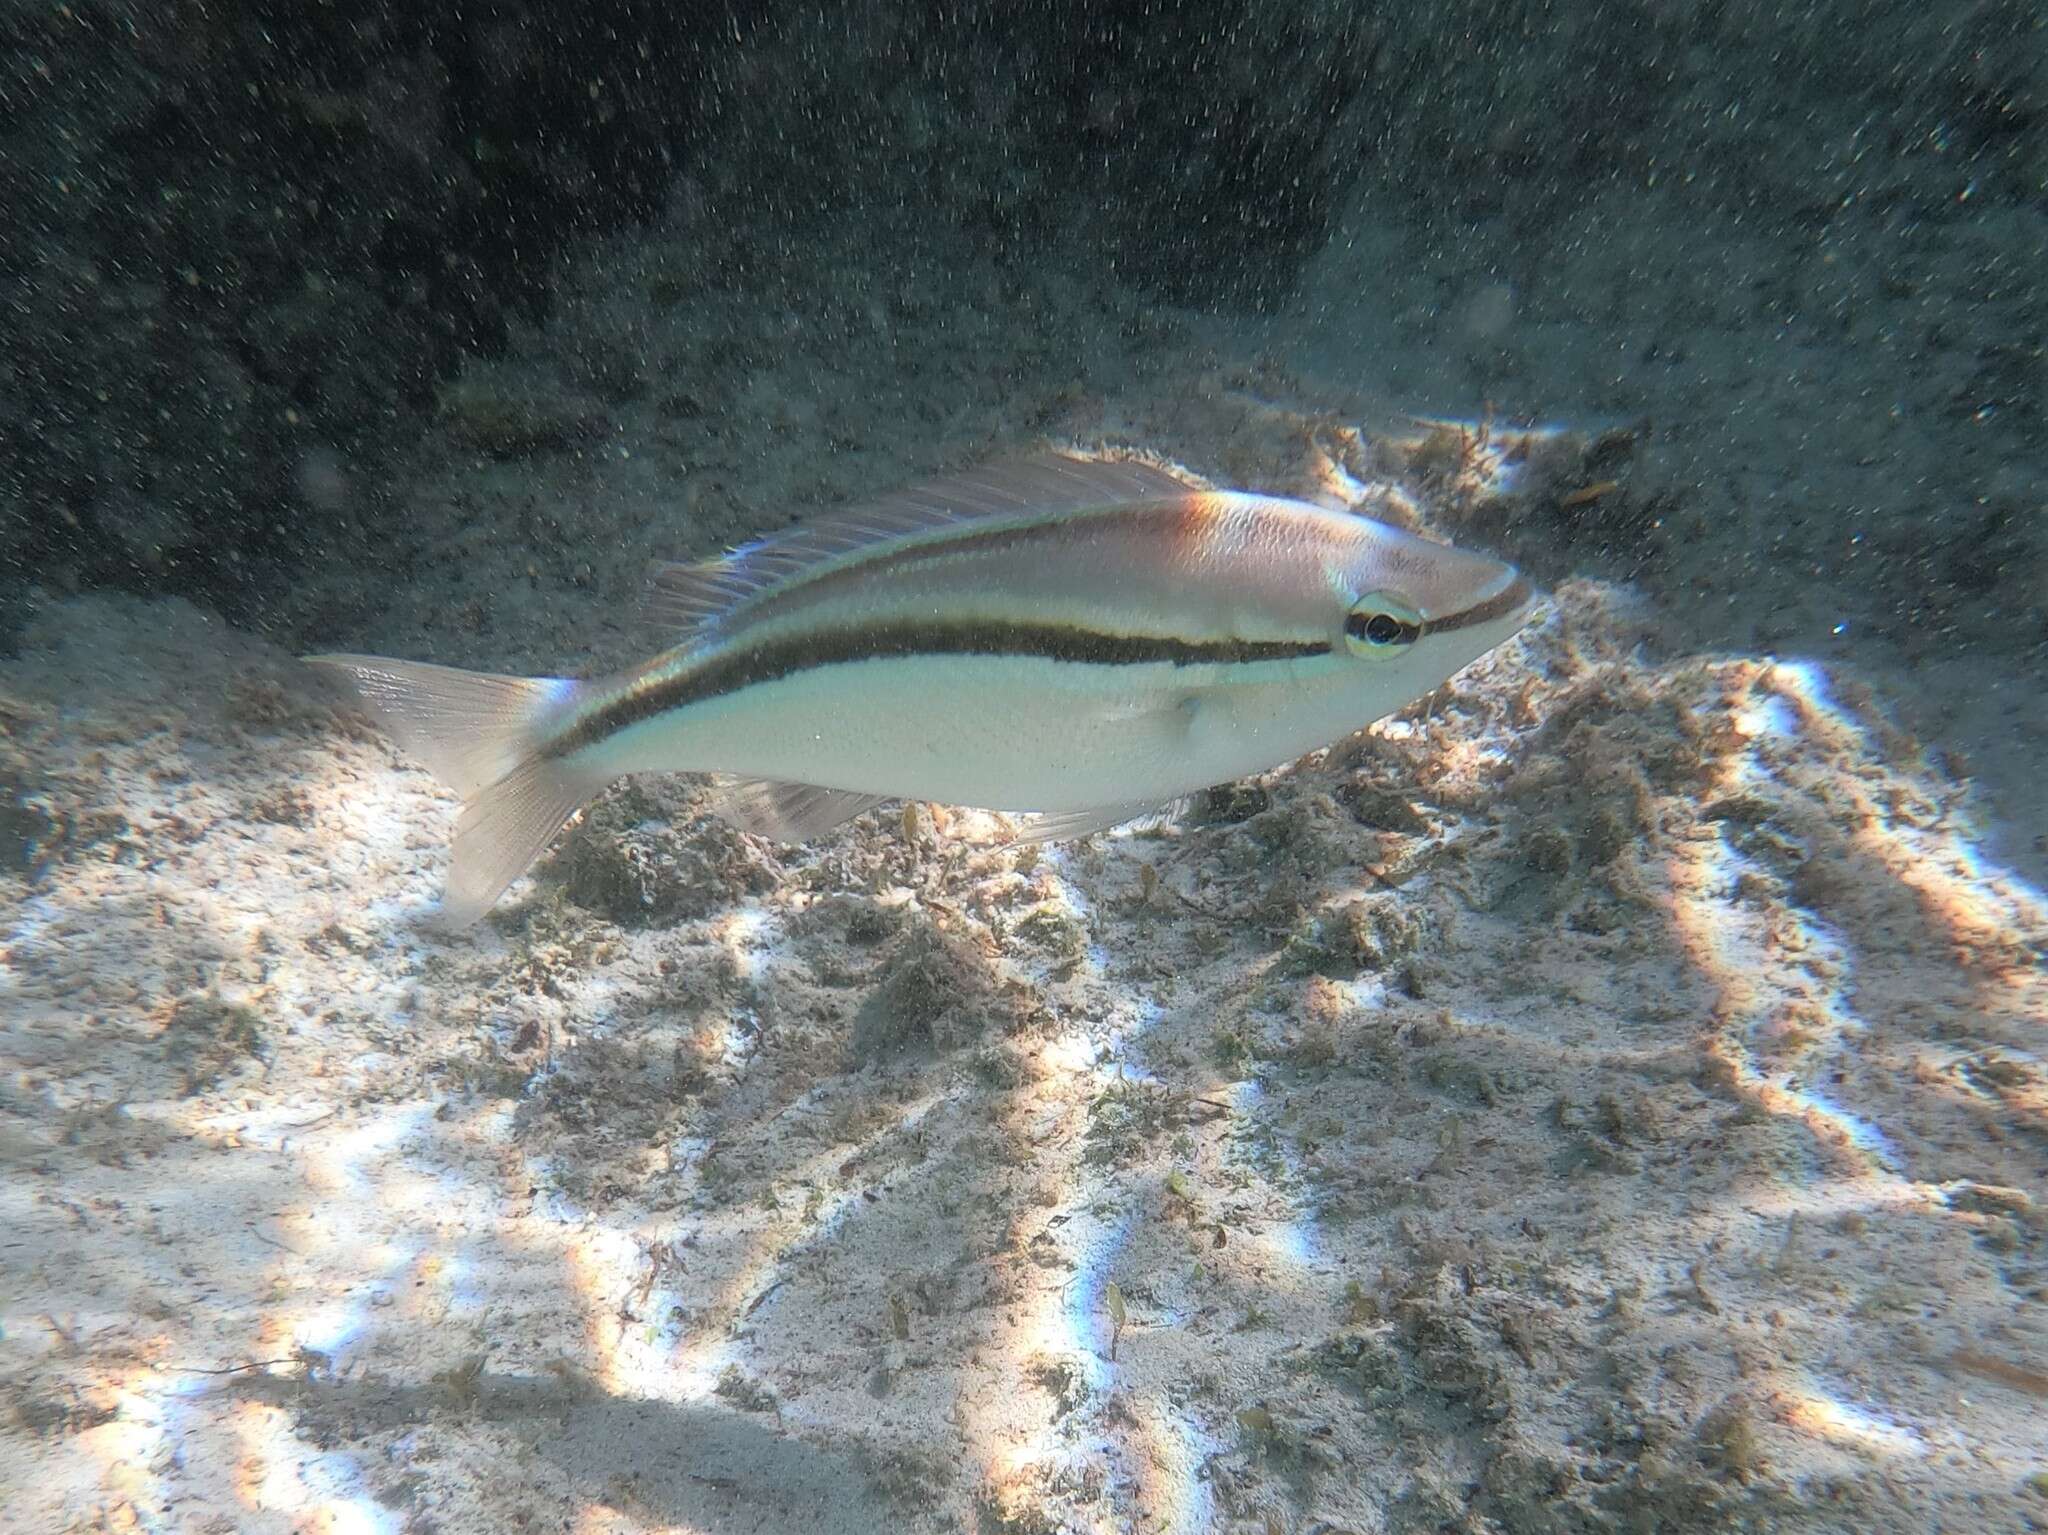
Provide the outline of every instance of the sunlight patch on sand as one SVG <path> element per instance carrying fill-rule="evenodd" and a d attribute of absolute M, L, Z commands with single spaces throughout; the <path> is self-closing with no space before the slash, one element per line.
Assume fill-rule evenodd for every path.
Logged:
<path fill-rule="evenodd" d="M 1788 1398 L 1781 1409 L 1786 1424 L 1846 1448 L 1884 1457 L 1926 1457 L 1933 1449 L 1919 1431 L 1833 1394 L 1805 1394 Z"/>
<path fill-rule="evenodd" d="M 345 1453 L 314 1451 L 294 1433 L 292 1415 L 275 1406 L 242 1401 L 231 1410 L 232 1439 L 240 1447 L 235 1478 L 239 1503 L 249 1511 L 285 1515 L 293 1521 L 293 1528 L 314 1535 L 399 1535 L 404 1523 L 397 1512 L 380 1504 L 368 1491 L 357 1459 Z"/>

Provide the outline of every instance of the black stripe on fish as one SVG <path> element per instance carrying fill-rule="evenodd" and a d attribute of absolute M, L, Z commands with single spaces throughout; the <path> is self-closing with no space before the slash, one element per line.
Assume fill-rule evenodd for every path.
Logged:
<path fill-rule="evenodd" d="M 646 675 L 598 705 L 548 746 L 549 757 L 564 757 L 658 714 L 708 701 L 821 666 L 869 660 L 945 655 L 1024 657 L 1107 666 L 1147 664 L 1239 664 L 1293 660 L 1330 654 L 1330 641 L 1230 639 L 1199 641 L 1169 636 L 1111 634 L 1074 625 L 991 622 L 909 623 L 899 621 L 772 638 L 713 654 L 694 667 Z"/>
<path fill-rule="evenodd" d="M 1423 634 L 1440 634 L 1492 621 L 1517 610 L 1530 600 L 1533 591 L 1526 578 L 1518 577 L 1496 596 L 1462 611 L 1426 621 L 1422 627 Z"/>

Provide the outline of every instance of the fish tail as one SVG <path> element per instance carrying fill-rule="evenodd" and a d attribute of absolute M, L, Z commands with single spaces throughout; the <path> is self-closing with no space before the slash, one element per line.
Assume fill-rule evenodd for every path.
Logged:
<path fill-rule="evenodd" d="M 440 922 L 455 929 L 474 923 L 531 864 L 561 828 L 608 781 L 545 751 L 552 726 L 564 717 L 587 684 L 560 678 L 519 678 L 361 655 L 316 655 L 307 662 L 347 681 L 383 727 L 464 801 L 453 840 L 453 859 Z"/>

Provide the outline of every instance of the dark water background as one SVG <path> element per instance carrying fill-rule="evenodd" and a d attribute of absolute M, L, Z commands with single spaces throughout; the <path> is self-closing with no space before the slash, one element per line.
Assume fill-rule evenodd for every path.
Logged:
<path fill-rule="evenodd" d="M 732 282 L 850 227 L 898 253 L 958 241 L 1000 267 L 1113 280 L 1156 303 L 1233 316 L 1284 315 L 1305 270 L 1356 206 L 1407 232 L 1414 266 L 1466 256 L 1521 286 L 1542 273 L 1513 270 L 1589 204 L 1654 223 L 1669 247 L 1635 277 L 1653 291 L 1693 244 L 1730 233 L 1802 256 L 1844 239 L 1866 252 L 1867 281 L 1833 295 L 1759 267 L 1750 347 L 1768 355 L 1775 331 L 1827 336 L 1882 308 L 1918 350 L 1970 352 L 1936 410 L 1958 421 L 1949 479 L 1885 513 L 1855 565 L 1826 523 L 1868 519 L 1870 496 L 1803 505 L 1805 579 L 1879 589 L 1890 625 L 1952 631 L 2003 667 L 2038 662 L 2042 642 L 2043 221 L 2048 202 L 2048 75 L 2038 11 L 2029 5 L 1521 4 L 1163 4 L 467 6 L 463 5 L 11 5 L 0 28 L 0 288 L 7 366 L 0 374 L 0 594 L 16 617 L 30 588 L 179 591 L 247 625 L 284 624 L 279 594 L 327 561 L 379 550 L 404 504 L 387 490 L 456 370 L 505 347 L 509 326 L 549 323 L 562 267 L 600 237 L 657 228 L 701 245 L 709 282 Z M 1643 526 L 1566 530 L 1614 569 L 1670 558 Z M 1912 257 L 1957 224 L 1988 233 L 1956 261 Z M 1540 413 L 1559 403 L 1494 377 L 1503 408 Z M 1620 326 L 1614 347 L 1638 351 L 1653 339 Z"/>

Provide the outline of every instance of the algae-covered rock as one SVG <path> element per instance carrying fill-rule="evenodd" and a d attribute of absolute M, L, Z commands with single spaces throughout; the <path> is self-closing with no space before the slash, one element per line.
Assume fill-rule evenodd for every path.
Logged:
<path fill-rule="evenodd" d="M 743 895 L 759 893 L 773 885 L 773 872 L 736 830 L 718 820 L 689 821 L 679 795 L 629 784 L 594 806 L 557 859 L 565 874 L 565 891 L 572 901 L 623 926 L 641 926 L 699 918 Z"/>
<path fill-rule="evenodd" d="M 1361 898 L 1315 918 L 1287 943 L 1287 959 L 1303 971 L 1346 980 L 1363 972 L 1387 970 L 1416 955 L 1427 941 L 1426 919 L 1397 896 L 1385 894 Z"/>
<path fill-rule="evenodd" d="M 877 983 L 856 1012 L 853 1034 L 853 1054 L 858 1061 L 871 1061 L 915 1049 L 947 1050 L 975 1041 L 986 1029 L 995 990 L 986 960 L 972 944 L 920 914 L 906 921 L 904 932 L 887 951 Z"/>

